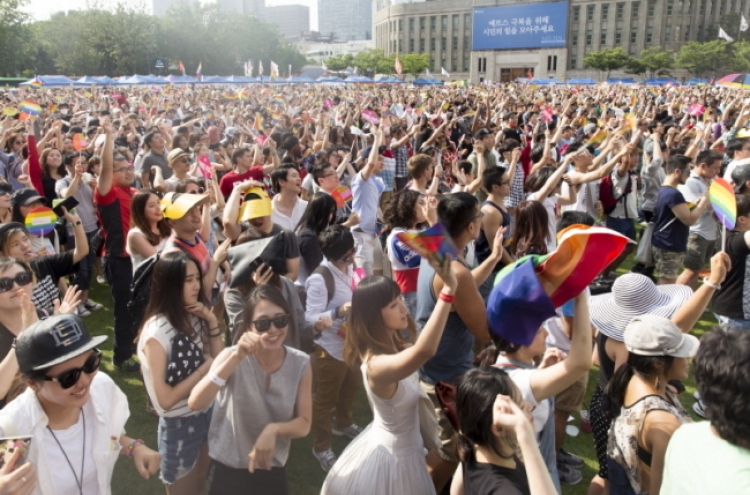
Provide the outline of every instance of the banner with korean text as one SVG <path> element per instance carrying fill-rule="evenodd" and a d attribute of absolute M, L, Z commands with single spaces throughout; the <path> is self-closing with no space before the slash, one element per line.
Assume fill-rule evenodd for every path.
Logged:
<path fill-rule="evenodd" d="M 562 47 L 566 46 L 566 33 L 569 2 L 556 2 L 518 4 L 509 6 L 477 8 L 473 9 L 473 50 L 490 50 L 544 48 Z"/>

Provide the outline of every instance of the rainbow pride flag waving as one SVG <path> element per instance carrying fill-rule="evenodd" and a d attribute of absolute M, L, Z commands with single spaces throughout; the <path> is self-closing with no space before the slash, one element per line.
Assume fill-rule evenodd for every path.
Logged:
<path fill-rule="evenodd" d="M 558 247 L 554 252 L 546 255 L 528 255 L 506 267 L 497 274 L 494 286 L 488 300 L 487 315 L 491 331 L 516 345 L 529 345 L 533 340 L 541 324 L 547 319 L 555 315 L 555 309 L 578 295 L 615 259 L 619 256 L 631 240 L 625 236 L 609 229 L 582 225 L 574 225 L 558 233 Z"/>
<path fill-rule="evenodd" d="M 451 255 L 454 259 L 458 254 L 458 250 L 446 233 L 445 228 L 442 223 L 438 222 L 433 226 L 421 232 L 411 232 L 397 233 L 396 237 L 402 242 L 422 256 L 428 257 L 435 254 L 437 261 L 441 263 L 446 255 Z"/>

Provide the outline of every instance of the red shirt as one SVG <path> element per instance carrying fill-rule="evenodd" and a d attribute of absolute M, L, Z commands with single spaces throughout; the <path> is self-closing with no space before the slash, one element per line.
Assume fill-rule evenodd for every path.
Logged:
<path fill-rule="evenodd" d="M 130 206 L 133 194 L 137 191 L 133 188 L 113 185 L 107 195 L 101 195 L 97 188 L 94 193 L 94 200 L 105 240 L 104 257 L 130 257 L 126 251 L 126 241 L 128 232 L 130 228 Z"/>
<path fill-rule="evenodd" d="M 223 195 L 226 199 L 231 193 L 235 183 L 251 179 L 262 182 L 264 175 L 262 166 L 255 166 L 249 168 L 245 173 L 239 174 L 233 170 L 222 177 L 220 184 L 220 189 Z"/>

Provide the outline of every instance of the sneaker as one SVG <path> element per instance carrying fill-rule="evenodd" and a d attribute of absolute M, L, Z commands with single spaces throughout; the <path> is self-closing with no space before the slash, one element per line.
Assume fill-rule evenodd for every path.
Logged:
<path fill-rule="evenodd" d="M 696 390 L 693 394 L 693 397 L 696 399 L 694 400 L 699 400 L 701 399 L 700 392 Z"/>
<path fill-rule="evenodd" d="M 582 472 L 565 464 L 558 463 L 557 465 L 559 478 L 561 484 L 570 485 L 575 485 L 581 482 L 583 478 Z"/>
<path fill-rule="evenodd" d="M 557 463 L 566 465 L 575 468 L 579 468 L 584 465 L 584 461 L 579 457 L 562 449 L 561 448 L 557 455 Z"/>
<path fill-rule="evenodd" d="M 132 357 L 120 363 L 113 361 L 114 367 L 123 372 L 131 373 L 140 372 L 141 365 Z"/>
<path fill-rule="evenodd" d="M 696 414 L 701 417 L 705 419 L 707 419 L 705 413 L 705 407 L 704 403 L 700 400 L 693 404 L 693 409 Z"/>
<path fill-rule="evenodd" d="M 97 311 L 103 308 L 103 305 L 92 300 L 88 299 L 89 300 L 84 301 L 82 305 L 85 309 L 91 312 L 92 311 Z"/>
<path fill-rule="evenodd" d="M 335 463 L 337 459 L 334 453 L 331 449 L 325 450 L 321 452 L 317 452 L 313 446 L 312 453 L 318 460 L 322 469 L 327 472 L 332 468 Z"/>
<path fill-rule="evenodd" d="M 87 317 L 91 315 L 90 311 L 88 311 L 82 303 L 75 308 L 75 312 L 74 314 L 80 317 Z"/>
<path fill-rule="evenodd" d="M 100 284 L 107 284 L 106 279 L 104 275 L 98 275 L 96 278 L 97 282 Z"/>
<path fill-rule="evenodd" d="M 352 439 L 354 438 L 364 430 L 356 424 L 352 424 L 346 427 L 339 426 L 336 422 L 332 422 L 332 431 L 333 435 L 340 436 L 346 436 Z"/>

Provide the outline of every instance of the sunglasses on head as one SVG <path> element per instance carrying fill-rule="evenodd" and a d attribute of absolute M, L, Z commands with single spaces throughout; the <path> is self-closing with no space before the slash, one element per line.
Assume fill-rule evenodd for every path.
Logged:
<path fill-rule="evenodd" d="M 82 371 L 90 375 L 99 369 L 102 353 L 98 349 L 94 349 L 94 353 L 90 356 L 81 368 L 71 369 L 64 372 L 55 377 L 44 376 L 44 380 L 49 381 L 58 382 L 62 389 L 68 389 L 74 386 L 79 381 Z"/>
<path fill-rule="evenodd" d="M 33 279 L 33 275 L 32 272 L 25 271 L 17 274 L 13 277 L 6 277 L 0 278 L 0 293 L 8 292 L 13 289 L 13 284 L 15 283 L 20 287 L 25 286 L 31 283 Z"/>
<path fill-rule="evenodd" d="M 252 321 L 253 326 L 258 332 L 263 333 L 269 330 L 272 323 L 276 329 L 281 329 L 287 327 L 289 320 L 289 314 L 284 314 L 271 319 L 261 319 Z"/>

